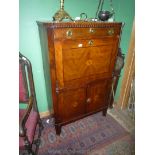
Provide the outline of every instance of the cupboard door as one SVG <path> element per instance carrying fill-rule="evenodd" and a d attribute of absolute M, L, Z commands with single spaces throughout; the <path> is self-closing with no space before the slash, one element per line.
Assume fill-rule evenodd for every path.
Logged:
<path fill-rule="evenodd" d="M 82 88 L 79 89 L 71 90 L 70 90 L 63 92 L 61 92 L 58 96 L 58 116 L 59 118 L 62 122 L 69 121 L 76 118 L 77 117 L 82 116 L 85 112 L 85 107 L 86 93 L 86 89 Z"/>
<path fill-rule="evenodd" d="M 108 80 L 98 81 L 100 82 L 90 83 L 92 84 L 88 85 L 87 92 L 87 99 L 86 101 L 87 105 L 86 109 L 87 113 L 96 111 L 103 108 L 107 108 L 109 103 L 109 94 L 111 90 L 111 86 L 112 80 L 110 79 L 106 79 Z"/>

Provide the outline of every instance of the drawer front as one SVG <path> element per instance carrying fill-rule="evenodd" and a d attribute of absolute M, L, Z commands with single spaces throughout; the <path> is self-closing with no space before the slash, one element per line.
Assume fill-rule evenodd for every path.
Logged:
<path fill-rule="evenodd" d="M 63 40 L 62 45 L 63 49 L 69 49 L 76 48 L 80 50 L 80 48 L 92 47 L 97 46 L 112 46 L 113 42 L 114 42 L 115 38 L 107 37 L 100 39 L 81 39 Z"/>
<path fill-rule="evenodd" d="M 73 39 L 82 38 L 80 39 L 85 38 L 83 39 L 90 38 L 101 38 L 105 36 L 115 36 L 120 34 L 120 27 L 113 27 L 111 28 L 71 28 L 55 29 L 54 32 L 54 38 L 57 39 Z"/>
<path fill-rule="evenodd" d="M 76 118 L 77 117 L 84 115 L 85 111 L 85 106 L 86 94 L 86 90 L 83 88 L 79 89 L 78 89 L 62 92 L 58 95 L 58 116 L 61 122 L 64 122 L 69 121 Z"/>

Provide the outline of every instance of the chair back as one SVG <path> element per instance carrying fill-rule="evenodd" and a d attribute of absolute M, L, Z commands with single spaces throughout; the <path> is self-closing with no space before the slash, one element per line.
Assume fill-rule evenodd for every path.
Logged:
<path fill-rule="evenodd" d="M 35 110 L 38 110 L 37 107 L 35 92 L 34 85 L 32 70 L 32 67 L 30 61 L 24 56 L 20 53 L 19 54 L 19 103 L 28 103 L 28 101 L 31 95 L 33 97 L 34 105 Z"/>
<path fill-rule="evenodd" d="M 26 103 L 27 102 L 29 97 L 28 98 L 29 95 L 27 81 L 26 77 L 25 66 L 24 61 L 19 61 L 19 102 L 25 102 Z"/>

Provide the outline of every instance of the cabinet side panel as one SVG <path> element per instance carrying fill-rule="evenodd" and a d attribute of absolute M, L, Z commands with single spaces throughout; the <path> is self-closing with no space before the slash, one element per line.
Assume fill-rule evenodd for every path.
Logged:
<path fill-rule="evenodd" d="M 50 76 L 52 83 L 51 82 L 52 93 L 52 97 L 54 112 L 55 117 L 55 121 L 57 122 L 58 116 L 58 112 L 57 99 L 57 95 L 56 88 L 57 90 L 56 81 L 57 81 L 56 74 L 55 56 L 54 40 L 54 34 L 53 29 L 49 28 L 47 29 L 48 45 L 48 52 L 49 60 L 50 72 Z"/>

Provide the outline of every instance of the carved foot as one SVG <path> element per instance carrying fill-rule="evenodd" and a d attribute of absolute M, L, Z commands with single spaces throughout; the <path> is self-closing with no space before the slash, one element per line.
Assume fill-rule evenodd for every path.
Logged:
<path fill-rule="evenodd" d="M 102 114 L 104 116 L 106 116 L 107 112 L 107 109 L 103 109 Z"/>
<path fill-rule="evenodd" d="M 60 135 L 61 131 L 61 125 L 55 125 L 56 134 L 59 135 Z"/>

